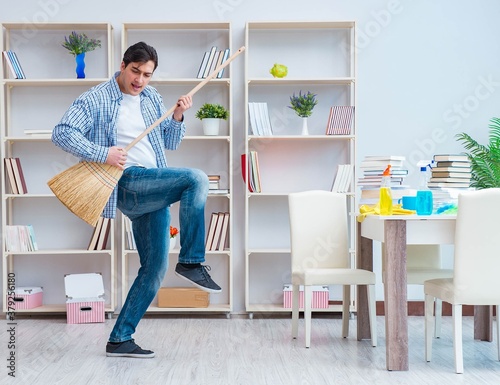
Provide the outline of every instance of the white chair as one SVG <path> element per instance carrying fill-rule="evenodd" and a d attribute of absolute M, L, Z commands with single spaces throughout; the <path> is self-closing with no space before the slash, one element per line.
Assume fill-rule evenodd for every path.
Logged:
<path fill-rule="evenodd" d="M 452 305 L 453 332 L 455 367 L 457 373 L 463 373 L 462 328 L 462 305 L 496 305 L 497 319 L 497 329 L 498 359 L 500 360 L 499 324 L 498 319 L 500 299 L 500 256 L 498 242 L 500 210 L 500 187 L 482 190 L 459 193 L 455 235 L 454 268 L 454 278 L 429 280 L 424 282 L 425 304 L 425 355 L 426 361 L 431 361 L 432 355 L 433 309 L 434 299 L 438 298 Z"/>
<path fill-rule="evenodd" d="M 375 299 L 375 288 L 376 274 L 370 271 L 350 268 L 348 244 L 348 223 L 346 199 L 345 195 L 326 191 L 309 191 L 289 194 L 289 209 L 291 244 L 292 274 L 292 337 L 297 339 L 298 331 L 299 305 L 299 286 L 304 285 L 304 311 L 305 333 L 305 346 L 310 348 L 311 330 L 311 317 L 312 285 L 343 285 L 342 328 L 342 337 L 348 337 L 349 328 L 350 285 L 366 285 L 368 290 L 369 316 L 372 346 L 377 346 Z"/>
<path fill-rule="evenodd" d="M 453 269 L 442 269 L 441 250 L 439 245 L 408 245 L 406 250 L 407 264 L 407 284 L 419 285 L 423 285 L 426 280 L 442 278 L 453 278 Z M 442 308 L 442 301 L 436 298 L 435 309 L 435 338 L 439 338 L 441 330 Z M 384 283 L 384 263 L 382 263 L 382 280 Z M 384 248 L 384 243 L 381 247 Z"/>

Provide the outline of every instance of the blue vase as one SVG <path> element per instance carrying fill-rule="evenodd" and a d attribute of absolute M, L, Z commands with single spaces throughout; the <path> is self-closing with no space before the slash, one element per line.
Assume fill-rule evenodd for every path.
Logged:
<path fill-rule="evenodd" d="M 75 60 L 76 58 L 76 70 L 77 78 L 85 78 L 85 73 L 84 71 L 85 67 L 85 63 L 84 61 L 85 57 L 85 53 L 81 53 L 81 54 L 76 55 Z"/>

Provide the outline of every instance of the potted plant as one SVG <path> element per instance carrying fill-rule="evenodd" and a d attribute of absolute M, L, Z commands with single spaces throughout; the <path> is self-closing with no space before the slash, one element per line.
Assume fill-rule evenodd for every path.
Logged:
<path fill-rule="evenodd" d="M 68 50 L 70 54 L 74 55 L 77 65 L 76 70 L 77 78 L 85 78 L 85 72 L 84 74 L 85 64 L 84 60 L 85 56 L 85 53 L 96 49 L 101 47 L 101 41 L 97 39 L 91 39 L 84 33 L 78 33 L 73 30 L 69 36 L 65 37 L 65 41 L 61 45 Z"/>
<path fill-rule="evenodd" d="M 479 189 L 500 187 L 500 118 L 491 118 L 489 126 L 490 130 L 489 137 L 489 143 L 485 145 L 480 144 L 469 135 L 465 133 L 461 133 L 456 135 L 457 140 L 461 143 L 468 152 L 467 155 L 471 164 L 471 181 L 470 186 Z"/>
<path fill-rule="evenodd" d="M 309 91 L 303 94 L 300 90 L 298 95 L 294 94 L 290 98 L 290 106 L 287 106 L 296 112 L 296 114 L 303 119 L 302 131 L 302 135 L 308 135 L 307 118 L 311 116 L 314 108 L 318 102 L 316 98 L 317 95 L 312 93 Z"/>
<path fill-rule="evenodd" d="M 196 113 L 195 117 L 202 120 L 203 128 L 205 135 L 218 135 L 219 130 L 220 120 L 227 120 L 229 115 L 229 114 L 226 108 L 219 104 L 204 103 Z"/>

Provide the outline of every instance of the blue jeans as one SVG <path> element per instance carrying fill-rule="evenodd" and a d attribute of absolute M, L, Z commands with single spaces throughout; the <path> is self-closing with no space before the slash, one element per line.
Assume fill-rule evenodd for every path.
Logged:
<path fill-rule="evenodd" d="M 140 267 L 137 276 L 132 285 L 109 338 L 109 342 L 123 342 L 131 339 L 136 327 L 157 293 L 165 276 L 168 266 L 170 211 L 170 204 L 180 201 L 179 214 L 180 227 L 179 232 L 181 249 L 179 256 L 179 263 L 200 263 L 205 261 L 205 226 L 204 217 L 205 205 L 208 193 L 208 176 L 200 170 L 184 168 L 158 168 L 130 167 L 124 171 L 118 183 L 118 207 L 122 213 L 130 218 L 140 260 Z"/>

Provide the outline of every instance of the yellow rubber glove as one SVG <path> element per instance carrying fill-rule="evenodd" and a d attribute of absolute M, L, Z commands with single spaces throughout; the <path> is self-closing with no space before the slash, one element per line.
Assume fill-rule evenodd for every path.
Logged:
<path fill-rule="evenodd" d="M 365 219 L 367 215 L 380 215 L 380 208 L 378 203 L 372 206 L 368 205 L 361 205 L 359 208 L 360 213 L 357 217 L 357 222 L 361 222 Z M 411 215 L 416 214 L 416 210 L 410 210 L 402 208 L 402 204 L 397 204 L 393 206 L 393 215 Z"/>

